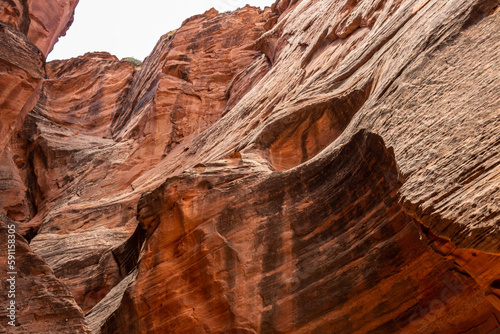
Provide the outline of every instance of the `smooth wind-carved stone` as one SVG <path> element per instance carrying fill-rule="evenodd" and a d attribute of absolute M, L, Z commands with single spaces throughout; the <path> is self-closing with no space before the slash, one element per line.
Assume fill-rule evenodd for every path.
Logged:
<path fill-rule="evenodd" d="M 8 218 L 16 221 L 18 234 L 29 254 L 39 254 L 33 270 L 53 269 L 47 280 L 58 286 L 49 303 L 68 305 L 73 322 L 59 331 L 87 330 L 85 321 L 94 333 L 494 333 L 500 329 L 500 177 L 499 101 L 500 13 L 497 0 L 358 0 L 280 0 L 264 10 L 248 6 L 227 14 L 211 10 L 186 20 L 180 28 L 164 35 L 140 67 L 101 52 L 49 63 L 40 98 L 29 99 L 43 76 L 43 58 L 26 58 L 34 47 L 24 36 L 27 15 L 0 14 L 8 47 L 3 49 L 6 66 L 0 77 L 9 86 L 14 72 L 20 79 L 3 93 L 1 122 L 9 125 L 0 167 L 0 201 Z M 51 22 L 50 33 L 32 41 L 47 48 L 76 3 L 69 2 L 54 12 L 60 21 L 33 5 L 28 36 L 34 36 L 45 19 Z M 22 312 L 22 317 L 37 317 L 39 304 Z M 30 103 L 37 104 L 26 117 L 14 118 Z M 21 8 L 26 2 L 11 1 L 11 8 Z M 52 315 L 57 324 L 66 311 Z M 39 274 L 26 274 L 26 279 L 34 279 Z"/>

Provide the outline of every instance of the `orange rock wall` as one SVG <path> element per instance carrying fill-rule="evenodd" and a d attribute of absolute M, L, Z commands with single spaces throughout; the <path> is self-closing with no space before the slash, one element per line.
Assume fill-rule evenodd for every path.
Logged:
<path fill-rule="evenodd" d="M 28 151 L 30 138 L 26 136 L 30 131 L 29 122 L 25 123 L 28 114 L 37 103 L 46 77 L 45 56 L 52 48 L 57 39 L 69 25 L 77 2 L 58 3 L 15 1 L 0 1 L 0 210 L 0 243 L 3 247 L 0 251 L 1 280 L 0 309 L 1 326 L 0 333 L 33 333 L 37 332 L 54 333 L 93 333 L 88 326 L 81 309 L 76 302 L 67 286 L 58 279 L 47 262 L 34 252 L 27 242 L 33 237 L 33 233 L 22 233 L 21 224 L 27 222 L 35 216 L 37 208 L 34 204 L 34 198 L 38 192 L 34 183 L 31 165 L 32 157 Z M 15 301 L 14 310 L 6 308 Z M 67 14 L 60 16 L 59 10 L 64 10 Z"/>
<path fill-rule="evenodd" d="M 0 14 L 8 47 L 0 51 L 8 69 L 0 74 L 0 80 L 23 82 L 5 90 L 0 131 L 7 133 L 0 168 L 0 191 L 5 224 L 16 221 L 24 264 L 37 254 L 33 271 L 23 271 L 23 280 L 35 279 L 41 287 L 52 284 L 53 297 L 26 309 L 19 319 L 30 319 L 38 308 L 60 302 L 69 306 L 53 316 L 59 332 L 132 333 L 494 333 L 500 329 L 499 200 L 498 77 L 500 12 L 496 0 L 419 1 L 352 0 L 280 1 L 263 11 L 249 6 L 227 14 L 213 10 L 186 20 L 180 28 L 163 36 L 140 68 L 102 52 L 44 65 L 43 56 L 23 33 L 45 53 L 68 24 L 76 3 L 70 2 L 49 13 L 30 3 L 30 26 L 23 10 L 4 9 Z M 13 1 L 9 6 L 22 9 L 24 2 Z M 26 320 L 24 331 L 39 323 Z M 49 34 L 41 34 L 40 26 L 51 27 Z M 61 319 L 69 315 L 72 320 L 65 326 Z"/>

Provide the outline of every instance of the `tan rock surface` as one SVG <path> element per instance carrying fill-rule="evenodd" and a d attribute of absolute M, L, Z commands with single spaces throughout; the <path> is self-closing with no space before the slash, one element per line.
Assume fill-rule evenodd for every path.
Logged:
<path fill-rule="evenodd" d="M 2 246 L 0 260 L 0 265 L 2 269 L 0 273 L 2 306 L 0 310 L 0 316 L 2 323 L 0 327 L 0 333 L 92 333 L 88 326 L 82 311 L 75 301 L 67 287 L 58 280 L 46 262 L 32 251 L 24 238 L 20 234 L 15 233 L 15 262 L 14 267 L 17 274 L 12 275 L 7 273 L 8 261 L 7 250 L 9 230 L 16 226 L 15 222 L 0 214 L 0 242 Z M 6 323 L 12 320 L 7 317 L 11 313 L 6 309 L 11 300 L 15 301 L 16 316 L 14 328 Z M 13 283 L 14 298 L 7 297 Z M 14 277 L 14 281 L 6 281 Z"/>

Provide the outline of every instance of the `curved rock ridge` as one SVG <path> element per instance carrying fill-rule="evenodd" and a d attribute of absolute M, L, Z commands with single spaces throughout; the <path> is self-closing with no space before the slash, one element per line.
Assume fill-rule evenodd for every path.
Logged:
<path fill-rule="evenodd" d="M 74 12 L 79 0 L 52 0 L 46 1 L 28 0 L 30 23 L 27 36 L 43 53 L 46 57 L 50 53 L 60 37 L 65 35 L 67 31 L 73 22 L 74 16 Z"/>
<path fill-rule="evenodd" d="M 51 62 L 45 68 L 26 56 L 34 46 L 22 33 L 40 25 L 27 24 L 25 12 L 5 17 L 7 34 L 27 44 L 8 43 L 17 62 L 9 63 L 4 82 L 9 82 L 10 68 L 20 63 L 19 78 L 37 68 L 40 75 L 6 116 L 10 126 L 0 166 L 0 194 L 4 214 L 16 222 L 20 240 L 29 253 L 39 255 L 34 271 L 50 266 L 54 274 L 46 279 L 67 286 L 72 296 L 56 293 L 51 302 L 68 304 L 72 327 L 57 327 L 56 332 L 87 331 L 107 333 L 494 333 L 500 329 L 500 206 L 500 122 L 499 105 L 500 12 L 497 0 L 341 0 L 280 0 L 264 10 L 247 6 L 227 14 L 212 10 L 186 20 L 180 28 L 163 36 L 139 69 L 106 53 L 90 53 L 74 59 Z M 52 22 L 45 27 L 62 27 L 75 3 L 69 1 L 53 15 L 29 14 Z M 14 118 L 36 103 L 27 117 Z M 21 8 L 25 2 L 11 1 L 10 6 Z M 35 41 L 38 46 L 51 39 L 46 36 Z M 23 318 L 37 313 L 25 308 Z M 28 95 L 42 92 L 30 101 Z"/>
<path fill-rule="evenodd" d="M 159 161 L 185 137 L 193 137 L 221 117 L 228 101 L 234 101 L 248 89 L 235 81 L 232 89 L 227 89 L 235 75 L 242 72 L 256 59 L 263 56 L 253 44 L 264 32 L 267 19 L 273 15 L 269 8 L 265 11 L 251 7 L 245 7 L 233 13 L 220 14 L 213 10 L 187 20 L 177 32 L 164 35 L 150 57 L 137 70 L 132 64 L 105 53 L 92 53 L 68 60 L 50 62 L 47 66 L 47 77 L 39 101 L 26 122 L 31 124 L 23 139 L 14 141 L 16 146 L 27 151 L 18 155 L 31 156 L 27 173 L 34 179 L 33 205 L 36 209 L 36 215 L 23 224 L 21 232 L 32 236 L 30 247 L 47 261 L 57 276 L 67 284 L 79 304 L 86 313 L 127 275 L 129 271 L 121 269 L 123 260 L 116 256 L 116 249 L 124 246 L 123 257 L 128 258 L 131 251 L 125 244 L 136 228 L 136 207 L 142 192 L 135 191 L 132 182 Z"/>
<path fill-rule="evenodd" d="M 114 294 L 105 298 L 116 310 L 101 327 L 101 333 L 145 332 L 152 333 L 238 332 L 245 333 L 319 333 L 416 332 L 423 329 L 431 333 L 443 329 L 456 333 L 474 329 L 487 333 L 496 328 L 498 311 L 486 300 L 480 287 L 461 267 L 435 250 L 434 243 L 423 234 L 417 221 L 406 214 L 400 204 L 398 191 L 401 184 L 393 152 L 385 147 L 381 138 L 367 131 L 360 131 L 341 147 L 328 149 L 324 157 L 286 173 L 273 173 L 245 159 L 216 162 L 195 168 L 166 181 L 161 187 L 143 197 L 139 205 L 139 220 L 149 236 L 135 276 L 122 291 L 121 305 L 111 304 Z M 94 316 L 91 312 L 87 317 L 93 327 Z M 432 314 L 422 313 L 430 307 Z"/>

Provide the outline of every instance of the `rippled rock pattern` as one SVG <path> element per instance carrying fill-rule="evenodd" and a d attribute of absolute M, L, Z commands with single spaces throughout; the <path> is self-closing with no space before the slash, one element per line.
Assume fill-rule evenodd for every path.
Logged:
<path fill-rule="evenodd" d="M 226 14 L 212 10 L 186 20 L 180 28 L 164 35 L 140 67 L 101 51 L 44 65 L 44 56 L 70 22 L 76 2 L 67 2 L 56 11 L 41 12 L 41 3 L 16 1 L 3 4 L 19 9 L 0 11 L 5 46 L 0 52 L 3 67 L 0 99 L 3 153 L 0 166 L 0 198 L 5 224 L 16 223 L 23 261 L 34 266 L 21 277 L 57 291 L 36 305 L 64 304 L 64 311 L 55 312 L 52 332 L 137 333 L 494 333 L 500 329 L 500 99 L 499 95 L 500 19 L 498 1 L 486 0 L 341 0 L 280 0 L 264 11 L 248 6 Z M 22 303 L 19 332 L 29 332 L 37 322 L 47 325 L 46 316 Z M 51 32 L 41 35 L 42 24 Z"/>
<path fill-rule="evenodd" d="M 0 1 L 0 209 L 0 243 L 3 247 L 0 251 L 0 274 L 1 284 L 0 303 L 1 333 L 92 333 L 82 310 L 65 284 L 55 276 L 54 272 L 47 262 L 34 252 L 27 242 L 33 237 L 33 233 L 21 233 L 23 229 L 22 225 L 35 216 L 37 211 L 33 198 L 37 192 L 31 166 L 31 157 L 27 150 L 29 141 L 25 134 L 30 131 L 24 122 L 27 116 L 37 103 L 46 78 L 45 55 L 50 51 L 60 35 L 64 34 L 71 21 L 77 1 L 14 1 Z M 13 315 L 11 310 L 6 309 L 15 300 L 15 319 L 7 317 Z M 60 10 L 66 13 L 61 15 Z M 7 323 L 11 322 L 15 327 Z"/>

